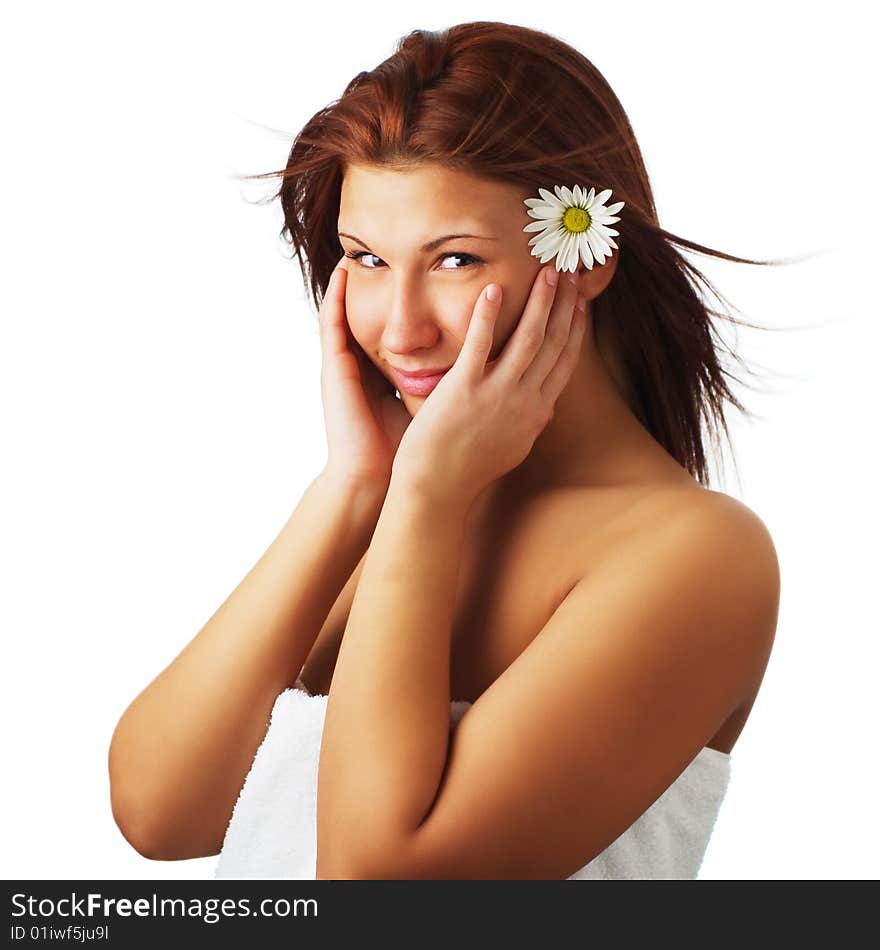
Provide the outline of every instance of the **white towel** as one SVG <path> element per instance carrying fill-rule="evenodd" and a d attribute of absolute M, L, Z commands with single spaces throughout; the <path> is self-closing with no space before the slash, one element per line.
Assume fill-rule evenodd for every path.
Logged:
<path fill-rule="evenodd" d="M 268 730 L 256 754 L 233 811 L 214 875 L 216 879 L 230 878 L 315 879 L 317 774 L 321 740 L 328 697 L 323 695 L 310 696 L 304 687 L 284 689 L 275 700 Z M 675 781 L 625 832 L 568 880 L 599 879 L 696 879 L 730 778 L 730 755 L 704 746 Z M 450 729 L 471 704 L 452 701 Z"/>

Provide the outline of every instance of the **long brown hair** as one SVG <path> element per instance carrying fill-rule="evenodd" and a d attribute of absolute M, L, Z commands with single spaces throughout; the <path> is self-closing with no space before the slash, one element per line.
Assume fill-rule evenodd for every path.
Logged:
<path fill-rule="evenodd" d="M 749 414 L 728 386 L 726 377 L 742 382 L 721 364 L 722 349 L 745 368 L 744 362 L 718 333 L 712 318 L 757 327 L 708 306 L 699 288 L 705 288 L 729 310 L 735 309 L 681 252 L 681 248 L 733 262 L 767 266 L 784 262 L 743 259 L 680 237 L 660 227 L 645 165 L 627 115 L 607 81 L 584 55 L 551 34 L 501 22 L 477 21 L 435 32 L 414 30 L 399 40 L 394 53 L 374 69 L 356 74 L 340 98 L 316 113 L 296 136 L 285 169 L 241 178 L 281 178 L 280 187 L 270 200 L 280 198 L 285 221 L 280 234 L 295 250 L 307 292 L 319 308 L 333 269 L 343 250 L 336 234 L 343 174 L 348 163 L 393 167 L 436 164 L 515 186 L 531 194 L 556 183 L 613 189 L 613 201 L 621 200 L 617 271 L 605 291 L 592 302 L 595 336 L 613 349 L 624 374 L 625 395 L 634 414 L 657 441 L 705 487 L 709 482 L 702 421 L 720 456 L 720 431 L 730 441 L 724 403 Z"/>

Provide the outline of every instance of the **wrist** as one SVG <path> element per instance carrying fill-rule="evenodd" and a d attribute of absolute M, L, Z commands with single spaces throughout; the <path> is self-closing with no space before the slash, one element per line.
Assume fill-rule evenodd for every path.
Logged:
<path fill-rule="evenodd" d="M 392 474 L 389 491 L 417 500 L 433 508 L 439 508 L 465 516 L 476 498 L 448 484 L 435 472 L 430 474 L 407 468 L 400 468 Z"/>
<path fill-rule="evenodd" d="M 377 516 L 380 511 L 389 487 L 390 479 L 376 476 L 361 476 L 326 468 L 314 480 L 341 501 L 353 506 L 358 510 L 375 511 Z"/>

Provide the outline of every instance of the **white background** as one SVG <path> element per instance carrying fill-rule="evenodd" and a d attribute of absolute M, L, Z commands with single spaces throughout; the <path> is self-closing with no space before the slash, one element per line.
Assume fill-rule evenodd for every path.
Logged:
<path fill-rule="evenodd" d="M 873 137 L 876 45 L 858 4 L 767 4 L 603 3 L 552 4 L 447 2 L 394 13 L 377 3 L 20 4 L 6 11 L 0 49 L 0 80 L 4 89 L 2 167 L 2 566 L 2 720 L 5 732 L 0 873 L 5 878 L 210 878 L 217 858 L 168 863 L 145 860 L 126 843 L 111 817 L 107 768 L 108 740 L 125 707 L 184 647 L 265 551 L 325 461 L 317 322 L 282 240 L 280 207 L 254 204 L 275 182 L 241 183 L 235 176 L 283 168 L 293 135 L 359 71 L 379 65 L 406 31 L 493 18 L 552 32 L 590 57 L 621 97 L 645 156 L 663 225 L 677 234 L 746 257 L 818 256 L 788 267 L 761 268 L 695 259 L 748 319 L 788 330 L 738 332 L 742 357 L 772 373 L 759 392 L 736 390 L 759 420 L 729 416 L 741 479 L 714 483 L 758 512 L 774 536 L 782 568 L 782 601 L 776 643 L 761 693 L 732 757 L 732 782 L 701 872 L 703 878 L 858 878 L 876 872 L 877 586 L 876 426 L 878 157 Z"/>

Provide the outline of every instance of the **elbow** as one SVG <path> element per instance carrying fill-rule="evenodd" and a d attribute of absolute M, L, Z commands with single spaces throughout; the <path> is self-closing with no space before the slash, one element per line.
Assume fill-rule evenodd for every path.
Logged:
<path fill-rule="evenodd" d="M 138 806 L 125 799 L 111 787 L 111 808 L 114 820 L 124 838 L 139 855 L 150 860 L 166 860 L 153 825 L 149 819 Z"/>
<path fill-rule="evenodd" d="M 176 861 L 208 856 L 218 853 L 219 849 L 204 848 L 181 834 L 174 833 L 172 826 L 161 818 L 162 813 L 142 799 L 116 792 L 111 789 L 111 805 L 114 821 L 127 842 L 140 856 L 153 861 Z"/>
<path fill-rule="evenodd" d="M 143 795 L 134 792 L 131 777 L 126 775 L 122 764 L 124 760 L 117 747 L 111 742 L 108 758 L 111 812 L 115 823 L 128 844 L 142 857 L 152 860 L 166 860 L 164 850 L 161 846 L 156 819 L 156 810 L 147 804 Z"/>
<path fill-rule="evenodd" d="M 152 861 L 179 861 L 216 855 L 220 851 L 228 819 L 224 821 L 218 835 L 218 824 L 207 820 L 203 803 L 184 805 L 159 787 L 148 793 L 141 773 L 132 774 L 121 769 L 119 756 L 114 757 L 112 746 L 109 761 L 111 809 L 114 821 L 125 839 L 140 856 Z"/>
<path fill-rule="evenodd" d="M 124 838 L 139 855 L 152 861 L 175 861 L 216 854 L 217 850 L 199 848 L 176 830 L 165 818 L 165 813 L 143 796 L 128 792 L 118 784 L 111 786 L 111 808 L 114 820 Z"/>

